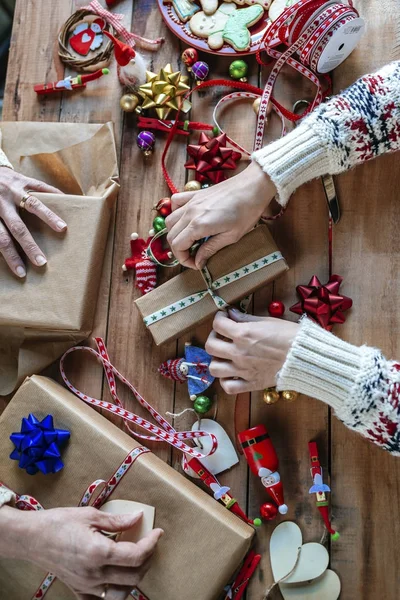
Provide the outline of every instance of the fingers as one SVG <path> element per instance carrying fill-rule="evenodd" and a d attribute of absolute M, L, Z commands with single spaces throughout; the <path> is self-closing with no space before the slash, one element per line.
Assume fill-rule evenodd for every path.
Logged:
<path fill-rule="evenodd" d="M 110 556 L 109 563 L 111 565 L 127 567 L 139 567 L 152 555 L 159 540 L 164 532 L 160 529 L 155 529 L 152 532 L 135 544 L 127 542 L 118 542 L 114 543 L 113 551 Z"/>
<path fill-rule="evenodd" d="M 52 211 L 43 204 L 39 199 L 32 195 L 30 195 L 27 199 L 24 204 L 24 208 L 29 212 L 35 215 L 48 225 L 54 230 L 59 232 L 63 231 L 67 228 L 67 224 L 61 219 Z"/>
<path fill-rule="evenodd" d="M 115 515 L 106 513 L 99 510 L 95 516 L 94 523 L 96 529 L 110 533 L 115 533 L 128 530 L 143 518 L 143 511 L 133 515 Z"/>
<path fill-rule="evenodd" d="M 63 192 L 57 188 L 48 184 L 33 178 L 25 178 L 24 187 L 27 191 L 34 191 L 44 193 L 63 194 Z"/>
<path fill-rule="evenodd" d="M 191 247 L 198 239 L 194 231 L 192 224 L 190 223 L 186 225 L 182 223 L 183 231 L 178 232 L 181 226 L 181 222 L 178 222 L 172 229 L 167 237 L 168 242 L 169 242 L 174 256 L 182 265 L 193 268 L 195 267 L 194 259 L 190 257 L 189 250 Z"/>
<path fill-rule="evenodd" d="M 230 361 L 224 361 L 215 359 L 211 361 L 209 368 L 210 374 L 215 377 L 221 379 L 228 378 L 232 378 L 236 377 L 243 378 L 244 373 L 240 370 Z"/>
<path fill-rule="evenodd" d="M 173 212 L 174 211 L 178 208 L 183 206 L 190 200 L 194 197 L 195 193 L 196 192 L 184 192 L 175 194 L 171 197 L 171 203 Z"/>
<path fill-rule="evenodd" d="M 139 584 L 141 580 L 150 568 L 151 564 L 152 553 L 146 561 L 140 567 L 132 569 L 131 567 L 121 567 L 109 566 L 104 568 L 102 576 L 108 584 L 121 585 L 128 587 L 131 589 Z M 107 595 L 107 600 L 108 600 L 108 593 Z"/>
<path fill-rule="evenodd" d="M 128 586 L 124 588 L 122 587 L 110 586 L 107 588 L 106 599 L 107 600 L 126 600 L 131 597 L 130 596 L 130 592 L 133 586 Z"/>
<path fill-rule="evenodd" d="M 10 235 L 0 220 L 0 253 L 1 253 L 12 272 L 20 278 L 26 277 L 26 272 L 24 264 L 17 251 Z"/>
<path fill-rule="evenodd" d="M 178 208 L 167 217 L 165 221 L 166 226 L 169 232 L 177 224 L 184 214 L 184 208 Z"/>
<path fill-rule="evenodd" d="M 233 343 L 222 340 L 215 331 L 212 331 L 209 336 L 206 343 L 205 348 L 208 353 L 209 354 L 214 357 L 222 359 L 232 360 L 233 356 Z"/>
<path fill-rule="evenodd" d="M 240 328 L 237 323 L 229 318 L 228 314 L 224 311 L 218 311 L 214 319 L 213 324 L 213 330 L 220 335 L 233 341 L 239 333 Z"/>
<path fill-rule="evenodd" d="M 15 210 L 15 213 L 8 213 L 3 216 L 5 222 L 11 235 L 15 238 L 20 245 L 31 262 L 37 266 L 42 266 L 47 263 L 47 259 L 34 240 L 28 229 Z"/>
<path fill-rule="evenodd" d="M 235 395 L 241 393 L 252 391 L 254 390 L 254 386 L 250 383 L 242 379 L 234 379 L 228 378 L 230 379 L 221 379 L 220 382 L 221 386 L 226 393 L 230 395 Z"/>
<path fill-rule="evenodd" d="M 258 321 L 257 322 L 269 319 L 269 317 L 264 317 L 246 314 L 234 308 L 230 308 L 229 307 L 228 312 L 230 318 L 237 323 L 254 322 Z"/>
<path fill-rule="evenodd" d="M 231 244 L 236 240 L 232 238 L 232 232 L 226 232 L 211 237 L 211 238 L 202 244 L 196 253 L 195 260 L 195 264 L 198 269 L 200 269 L 204 266 L 211 256 L 212 256 L 219 250 Z"/>

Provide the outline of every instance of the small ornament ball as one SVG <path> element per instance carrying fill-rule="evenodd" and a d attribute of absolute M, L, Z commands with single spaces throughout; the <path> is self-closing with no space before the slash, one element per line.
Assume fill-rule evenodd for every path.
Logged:
<path fill-rule="evenodd" d="M 268 311 L 271 316 L 274 317 L 278 318 L 282 317 L 285 311 L 285 305 L 280 301 L 273 301 L 269 304 L 268 309 Z"/>
<path fill-rule="evenodd" d="M 255 518 L 253 521 L 253 526 L 257 528 L 261 526 L 262 524 L 262 520 L 259 518 Z"/>
<path fill-rule="evenodd" d="M 187 182 L 184 187 L 184 190 L 187 191 L 193 192 L 198 191 L 201 189 L 201 183 L 195 180 L 190 180 L 192 181 Z"/>
<path fill-rule="evenodd" d="M 156 216 L 153 221 L 153 229 L 155 233 L 157 233 L 165 229 L 165 221 L 164 217 L 160 216 Z"/>
<path fill-rule="evenodd" d="M 123 111 L 128 112 L 134 112 L 139 103 L 139 99 L 136 95 L 132 94 L 126 94 L 121 97 L 120 102 L 120 106 Z"/>
<path fill-rule="evenodd" d="M 282 398 L 287 402 L 292 402 L 296 400 L 298 396 L 298 393 L 294 391 L 288 390 L 284 390 L 286 391 L 282 391 Z"/>
<path fill-rule="evenodd" d="M 139 148 L 143 151 L 145 156 L 149 156 L 152 152 L 155 144 L 155 137 L 153 133 L 149 131 L 144 130 L 139 133 L 137 137 L 137 144 Z"/>
<path fill-rule="evenodd" d="M 277 508 L 274 504 L 270 503 L 265 503 L 260 507 L 260 511 L 261 517 L 265 520 L 271 520 L 275 519 L 278 513 L 278 509 Z"/>
<path fill-rule="evenodd" d="M 247 81 L 246 76 L 248 72 L 248 64 L 243 60 L 239 59 L 232 62 L 229 67 L 229 74 L 232 79 L 239 80 L 245 82 Z"/>
<path fill-rule="evenodd" d="M 172 208 L 171 199 L 169 198 L 162 198 L 158 203 L 156 206 L 156 209 L 160 215 L 160 216 L 165 218 L 171 214 L 172 212 Z"/>
<path fill-rule="evenodd" d="M 184 50 L 181 56 L 182 60 L 185 64 L 189 72 L 190 70 L 191 72 L 193 64 L 197 61 L 198 61 L 198 54 L 196 49 L 192 48 L 186 48 L 188 49 Z"/>
<path fill-rule="evenodd" d="M 195 411 L 200 414 L 204 414 L 206 413 L 211 409 L 212 405 L 212 400 L 206 396 L 202 395 L 199 395 L 194 402 L 193 406 Z"/>
<path fill-rule="evenodd" d="M 207 77 L 209 73 L 209 68 L 208 64 L 203 61 L 196 61 L 192 66 L 192 72 L 194 76 L 198 81 L 197 83 L 204 81 Z"/>
<path fill-rule="evenodd" d="M 219 128 L 216 126 L 214 126 L 212 130 L 213 135 L 216 137 L 221 133 Z"/>
<path fill-rule="evenodd" d="M 261 101 L 261 97 L 258 97 L 253 103 L 253 111 L 254 111 L 256 115 L 258 115 Z M 267 115 L 269 115 L 271 113 L 272 109 L 272 104 L 270 101 L 268 104 L 267 111 Z"/>
<path fill-rule="evenodd" d="M 268 405 L 270 405 L 276 403 L 279 399 L 279 393 L 273 388 L 269 388 L 264 390 L 263 395 L 264 402 Z"/>

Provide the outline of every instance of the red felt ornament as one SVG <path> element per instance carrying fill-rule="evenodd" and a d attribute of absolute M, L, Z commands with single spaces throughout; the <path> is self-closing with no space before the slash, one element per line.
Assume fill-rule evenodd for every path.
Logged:
<path fill-rule="evenodd" d="M 352 307 L 352 299 L 339 294 L 339 291 L 343 278 L 337 275 L 332 275 L 326 284 L 322 285 L 317 277 L 313 276 L 307 286 L 299 285 L 296 289 L 301 298 L 301 300 L 289 309 L 296 314 L 306 314 L 314 321 L 326 330 L 331 331 L 335 323 L 341 324 L 345 322 L 345 315 L 342 313 Z"/>
<path fill-rule="evenodd" d="M 275 504 L 271 503 L 264 503 L 260 508 L 260 512 L 262 519 L 267 520 L 271 520 L 275 519 L 278 513 L 278 510 Z"/>
<path fill-rule="evenodd" d="M 172 206 L 171 199 L 169 198 L 162 198 L 158 203 L 156 206 L 156 209 L 161 216 L 165 218 L 171 214 L 172 212 Z"/>
<path fill-rule="evenodd" d="M 157 264 L 151 256 L 148 250 L 151 243 L 151 252 L 155 259 L 160 262 L 165 262 L 172 257 L 169 249 L 164 249 L 161 238 L 156 238 L 153 242 L 153 237 L 150 237 L 146 240 L 139 238 L 137 233 L 132 233 L 130 242 L 131 248 L 131 256 L 126 259 L 122 268 L 124 271 L 131 270 L 135 270 L 136 274 L 136 287 L 141 291 L 143 295 L 153 290 L 157 284 Z"/>
<path fill-rule="evenodd" d="M 204 183 L 208 181 L 217 184 L 226 179 L 225 170 L 235 170 L 241 157 L 241 153 L 227 147 L 227 135 L 224 133 L 215 137 L 209 137 L 206 133 L 201 133 L 197 144 L 188 145 L 187 151 L 190 157 L 185 164 L 185 168 L 195 171 L 195 179 L 201 183 Z"/>
<path fill-rule="evenodd" d="M 273 301 L 269 304 L 268 309 L 269 315 L 273 317 L 278 318 L 282 317 L 285 311 L 285 305 L 280 301 Z"/>
<path fill-rule="evenodd" d="M 103 41 L 102 33 L 105 26 L 105 21 L 101 18 L 97 18 L 91 23 L 81 23 L 75 28 L 69 42 L 71 48 L 81 56 L 86 56 L 91 50 L 94 51 L 102 45 Z"/>

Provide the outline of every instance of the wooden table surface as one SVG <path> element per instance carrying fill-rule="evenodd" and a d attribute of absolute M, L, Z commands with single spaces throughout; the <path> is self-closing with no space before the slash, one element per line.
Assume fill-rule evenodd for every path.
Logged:
<path fill-rule="evenodd" d="M 137 295 L 131 275 L 122 275 L 121 266 L 128 253 L 130 232 L 137 231 L 144 237 L 151 225 L 153 204 L 168 193 L 159 165 L 165 137 L 158 135 L 156 152 L 147 164 L 136 146 L 135 116 L 122 113 L 119 106 L 121 90 L 113 63 L 111 75 L 89 85 L 86 91 L 37 100 L 32 84 L 56 80 L 69 73 L 58 59 L 56 38 L 59 29 L 76 7 L 74 0 L 17 0 L 4 104 L 3 120 L 23 120 L 76 122 L 114 122 L 120 161 L 121 189 L 113 222 L 98 303 L 94 333 L 106 338 L 111 360 L 161 413 L 178 412 L 189 405 L 185 386 L 176 386 L 156 373 L 158 365 L 165 359 L 181 355 L 186 339 L 204 342 L 210 329 L 209 325 L 194 330 L 191 335 L 160 348 L 154 347 L 133 303 Z M 259 392 L 237 399 L 237 428 L 266 423 L 279 454 L 289 514 L 301 527 L 305 541 L 319 541 L 323 533 L 322 521 L 308 490 L 311 485 L 307 441 L 317 439 L 325 472 L 330 474 L 333 525 L 340 530 L 341 538 L 330 546 L 331 566 L 342 579 L 342 600 L 398 600 L 400 580 L 399 539 L 400 462 L 346 429 L 322 402 L 303 396 L 294 403 L 265 406 Z M 398 155 L 381 158 L 336 178 L 343 218 L 333 231 L 333 271 L 344 276 L 343 293 L 352 297 L 355 304 L 345 324 L 335 332 L 355 344 L 375 344 L 389 356 L 400 358 L 399 325 L 396 308 L 400 303 L 398 234 L 400 219 L 396 198 L 400 183 Z M 315 274 L 326 282 L 328 274 L 328 218 L 321 182 L 317 180 L 297 191 L 284 218 L 273 224 L 273 233 L 291 268 L 288 274 L 255 296 L 255 314 L 264 314 L 271 298 L 281 299 L 289 307 L 295 300 L 295 287 Z M 400 57 L 400 2 L 396 0 L 356 0 L 356 6 L 367 21 L 367 31 L 355 52 L 333 74 L 334 92 L 342 89 L 362 74 Z M 151 70 L 157 70 L 169 62 L 181 70 L 181 45 L 163 23 L 154 0 L 122 0 L 115 6 L 135 32 L 148 37 L 165 36 L 166 40 L 160 52 L 151 54 Z M 259 480 L 249 473 L 243 457 L 239 465 L 220 477 L 253 517 L 267 497 Z M 255 118 L 248 103 L 224 112 L 223 122 L 230 135 L 251 147 Z M 265 525 L 257 532 L 257 548 L 264 556 L 249 588 L 247 599 L 258 600 L 271 581 L 268 554 L 269 537 L 275 525 Z M 109 398 L 100 367 L 91 361 L 75 366 L 74 381 L 94 396 Z M 288 107 L 301 98 L 311 98 L 314 90 L 290 70 L 280 81 L 278 96 Z M 192 120 L 211 122 L 212 110 L 221 93 L 213 89 L 193 97 Z M 185 141 L 176 141 L 170 154 L 170 168 L 178 187 L 183 188 L 185 180 Z M 233 438 L 235 398 L 225 396 L 218 388 L 218 420 Z M 215 78 L 226 76 L 230 60 L 204 55 Z M 166 445 L 157 445 L 153 451 L 180 470 L 180 458 Z M 249 81 L 256 84 L 265 82 L 265 72 L 260 72 L 252 56 Z M 127 407 L 141 413 L 125 389 L 120 394 Z M 174 424 L 182 430 L 191 426 L 193 418 L 186 415 Z M 285 318 L 296 318 L 288 311 Z"/>

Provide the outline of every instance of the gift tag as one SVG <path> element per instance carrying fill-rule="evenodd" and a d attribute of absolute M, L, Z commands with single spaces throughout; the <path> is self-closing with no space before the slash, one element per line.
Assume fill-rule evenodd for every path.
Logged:
<path fill-rule="evenodd" d="M 217 449 L 215 453 L 200 460 L 204 465 L 212 474 L 216 475 L 230 468 L 239 462 L 238 456 L 230 439 L 225 431 L 216 421 L 209 419 L 201 419 L 200 426 L 198 421 L 193 424 L 192 431 L 202 430 L 214 435 L 217 439 L 218 443 Z M 202 449 L 200 448 L 201 453 L 206 454 L 211 450 L 212 444 L 212 439 L 209 436 L 201 438 Z M 199 440 L 194 440 L 197 446 L 200 447 Z"/>
<path fill-rule="evenodd" d="M 312 543 L 302 544 L 302 536 L 300 528 L 294 522 L 284 522 L 275 529 L 271 537 L 270 544 L 270 553 L 271 565 L 275 581 L 278 581 L 290 574 L 284 581 L 285 584 L 306 582 L 319 577 L 326 571 L 329 561 L 329 555 L 325 547 L 317 543 Z M 299 547 L 301 548 L 299 557 L 297 561 Z"/>
<path fill-rule="evenodd" d="M 331 570 L 327 569 L 324 574 L 307 584 L 295 585 L 297 584 L 280 584 L 279 587 L 284 600 L 336 600 L 340 597 L 341 585 L 340 580 L 337 574 Z"/>
<path fill-rule="evenodd" d="M 111 514 L 136 514 L 143 511 L 143 517 L 130 529 L 121 533 L 118 537 L 118 541 L 137 542 L 153 530 L 155 517 L 155 508 L 149 505 L 133 501 L 119 500 L 111 500 L 102 505 L 99 510 Z"/>

